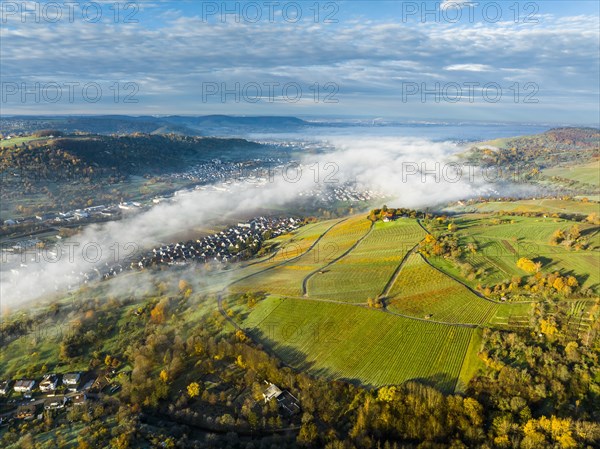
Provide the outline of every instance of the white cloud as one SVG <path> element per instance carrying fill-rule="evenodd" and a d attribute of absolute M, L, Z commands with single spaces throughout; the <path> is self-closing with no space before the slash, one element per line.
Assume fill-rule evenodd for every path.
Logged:
<path fill-rule="evenodd" d="M 454 64 L 444 68 L 444 70 L 449 71 L 461 71 L 482 72 L 488 72 L 494 70 L 491 66 L 483 64 Z"/>

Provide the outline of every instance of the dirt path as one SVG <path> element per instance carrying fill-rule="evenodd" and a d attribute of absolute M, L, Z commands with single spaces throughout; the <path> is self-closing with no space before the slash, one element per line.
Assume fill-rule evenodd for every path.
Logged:
<path fill-rule="evenodd" d="M 346 256 L 358 246 L 366 237 L 370 235 L 374 227 L 374 222 L 371 222 L 370 229 L 349 248 L 345 252 L 322 267 L 315 270 L 309 274 L 303 279 L 302 288 L 302 292 L 303 296 L 308 296 L 307 285 L 308 282 L 314 275 L 337 262 Z"/>

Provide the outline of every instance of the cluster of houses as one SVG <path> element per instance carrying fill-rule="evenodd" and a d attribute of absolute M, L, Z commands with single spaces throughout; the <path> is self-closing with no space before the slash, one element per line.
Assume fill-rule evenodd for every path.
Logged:
<path fill-rule="evenodd" d="M 61 375 L 55 374 L 47 374 L 40 380 L 32 379 L 0 380 L 0 424 L 15 419 L 34 419 L 42 410 L 59 410 L 72 406 L 80 406 L 97 397 L 100 392 L 106 390 L 110 393 L 116 392 L 119 388 L 118 384 L 111 384 L 110 375 L 115 374 L 107 372 L 102 374 L 74 372 Z M 20 395 L 15 397 L 12 393 Z"/>
<path fill-rule="evenodd" d="M 244 254 L 244 250 L 248 250 L 250 255 L 256 253 L 266 238 L 272 238 L 296 230 L 303 224 L 299 218 L 287 217 L 280 218 L 260 216 L 249 221 L 240 223 L 225 230 L 196 240 L 166 245 L 154 248 L 143 256 L 136 262 L 131 263 L 131 267 L 141 269 L 151 266 L 161 264 L 177 265 L 192 262 L 198 262 L 202 263 L 215 262 L 224 263 L 242 260 L 249 256 Z M 116 269 L 122 271 L 122 266 Z"/>
<path fill-rule="evenodd" d="M 348 183 L 325 186 L 318 186 L 308 191 L 301 192 L 299 196 L 316 200 L 321 203 L 329 204 L 341 201 L 348 202 L 365 202 L 377 199 L 381 199 L 385 197 L 383 193 L 371 190 L 358 190 Z"/>
<path fill-rule="evenodd" d="M 11 390 L 16 393 L 20 393 L 27 397 L 31 395 L 36 388 L 43 393 L 53 393 L 62 385 L 69 391 L 73 392 L 77 391 L 82 377 L 82 373 L 68 373 L 61 376 L 54 374 L 46 374 L 39 383 L 34 379 L 20 379 L 15 381 L 9 380 L 0 380 L 0 395 L 5 396 L 9 394 Z"/>
<path fill-rule="evenodd" d="M 9 219 L 3 221 L 3 226 L 9 227 L 12 226 L 28 224 L 65 225 L 70 223 L 88 220 L 103 220 L 115 218 L 120 215 L 120 210 L 124 209 L 118 205 L 110 206 L 102 205 L 92 206 L 80 209 L 76 209 L 64 212 L 54 213 L 41 213 L 35 216 Z"/>
<path fill-rule="evenodd" d="M 243 180 L 251 178 L 263 177 L 266 170 L 265 165 L 271 166 L 275 164 L 280 165 L 281 161 L 277 159 L 273 159 L 257 160 L 241 162 L 222 162 L 218 158 L 208 163 L 202 164 L 195 166 L 184 172 L 176 173 L 169 176 L 172 178 L 195 182 L 203 184 L 212 184 L 219 181 L 236 180 Z"/>

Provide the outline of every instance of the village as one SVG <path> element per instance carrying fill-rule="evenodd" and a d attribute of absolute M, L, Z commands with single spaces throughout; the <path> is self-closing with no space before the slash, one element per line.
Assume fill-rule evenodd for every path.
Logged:
<path fill-rule="evenodd" d="M 131 254 L 127 260 L 114 260 L 102 262 L 90 269 L 73 270 L 69 275 L 69 288 L 73 289 L 93 281 L 109 279 L 127 271 L 147 269 L 161 265 L 178 266 L 194 263 L 200 264 L 213 263 L 224 265 L 249 259 L 260 250 L 264 241 L 296 230 L 305 223 L 300 217 L 287 217 L 258 216 L 215 233 L 195 240 L 165 244 L 152 248 L 142 253 Z M 4 270 L 15 276 L 19 276 L 20 270 L 27 269 L 28 264 L 46 260 L 58 260 L 68 257 L 72 247 L 69 241 L 44 248 L 38 238 L 28 238 L 4 248 L 3 260 Z"/>
<path fill-rule="evenodd" d="M 73 408 L 78 408 L 86 406 L 92 402 L 99 401 L 116 394 L 121 390 L 121 382 L 123 378 L 131 375 L 130 371 L 122 371 L 110 366 L 99 369 L 82 372 L 73 372 L 62 374 L 48 373 L 39 378 L 25 378 L 13 380 L 0 380 L 0 427 L 9 426 L 16 421 L 25 421 L 42 420 L 45 414 L 51 413 L 56 414 L 65 412 Z M 284 416 L 291 417 L 301 412 L 298 398 L 265 379 L 260 387 L 265 405 L 273 401 Z M 247 393 L 242 397 L 248 397 Z"/>
<path fill-rule="evenodd" d="M 32 420 L 36 418 L 41 419 L 43 411 L 58 411 L 86 405 L 90 401 L 97 400 L 103 395 L 112 395 L 120 389 L 120 385 L 115 380 L 115 370 L 110 368 L 97 371 L 81 372 L 74 372 L 62 374 L 49 373 L 44 375 L 41 379 L 27 378 L 12 380 L 0 380 L 0 425 L 7 425 L 15 420 Z"/>
<path fill-rule="evenodd" d="M 225 230 L 196 240 L 166 245 L 154 248 L 141 257 L 139 261 L 131 263 L 131 268 L 137 268 L 141 269 L 160 264 L 179 265 L 191 262 L 207 263 L 211 262 L 226 263 L 244 260 L 254 255 L 261 247 L 263 241 L 296 230 L 304 223 L 299 217 L 274 217 L 260 216 L 245 222 L 241 222 Z"/>

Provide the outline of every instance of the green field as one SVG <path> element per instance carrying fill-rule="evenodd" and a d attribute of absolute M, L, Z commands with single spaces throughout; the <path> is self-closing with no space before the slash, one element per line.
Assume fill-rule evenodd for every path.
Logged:
<path fill-rule="evenodd" d="M 377 222 L 372 226 L 362 215 L 343 220 L 331 220 L 306 227 L 291 236 L 283 236 L 278 254 L 229 274 L 237 279 L 227 289 L 232 292 L 261 291 L 270 295 L 251 310 L 245 305 L 231 306 L 237 321 L 255 339 L 268 347 L 286 363 L 294 367 L 331 378 L 344 379 L 375 385 L 400 383 L 410 379 L 424 379 L 447 391 L 460 390 L 482 365 L 478 357 L 481 327 L 492 323 L 502 327 L 519 327 L 528 317 L 529 304 L 502 304 L 484 299 L 453 278 L 433 267 L 413 249 L 426 234 L 415 219 L 399 219 L 389 223 Z M 386 308 L 378 309 L 366 307 L 367 298 L 376 298 L 386 292 Z M 330 247 L 336 249 L 323 256 L 323 249 Z M 291 246 L 297 249 L 291 254 L 286 253 Z"/>
<path fill-rule="evenodd" d="M 34 141 L 49 140 L 45 137 L 25 136 L 23 137 L 16 137 L 9 139 L 0 140 L 0 148 L 5 148 L 12 147 L 15 145 L 19 146 L 23 144 L 27 144 Z"/>
<path fill-rule="evenodd" d="M 476 269 L 484 270 L 485 274 L 474 279 L 463 279 L 474 288 L 478 283 L 487 284 L 495 284 L 511 280 L 512 276 L 526 276 L 529 274 L 516 267 L 517 259 L 524 257 L 542 262 L 542 272 L 546 273 L 558 271 L 563 275 L 574 275 L 583 287 L 598 290 L 600 282 L 600 227 L 590 224 L 560 219 L 512 216 L 500 217 L 491 217 L 483 215 L 471 215 L 457 220 L 459 237 L 462 245 L 473 242 L 478 246 L 477 254 L 467 254 L 467 261 Z M 568 230 L 575 224 L 579 226 L 582 235 L 588 240 L 589 246 L 584 250 L 569 249 L 561 245 L 550 245 L 551 236 L 557 229 Z M 449 260 L 434 257 L 430 259 L 431 263 L 456 277 L 460 277 L 458 268 Z M 503 223 L 495 224 L 494 219 L 503 219 Z"/>
<path fill-rule="evenodd" d="M 523 328 L 528 326 L 530 320 L 529 318 L 532 307 L 532 303 L 506 303 L 502 304 L 498 304 L 496 308 L 496 313 L 491 319 L 489 324 L 494 327 L 507 328 Z"/>
<path fill-rule="evenodd" d="M 559 167 L 543 170 L 542 174 L 548 176 L 552 177 L 554 176 L 568 179 L 595 186 L 600 188 L 600 159 L 586 164 L 565 167 Z"/>
<path fill-rule="evenodd" d="M 385 223 L 380 221 L 376 223 L 372 232 L 351 252 L 340 260 L 329 266 L 323 273 L 313 276 L 308 283 L 308 295 L 320 298 L 365 303 L 369 297 L 373 298 L 379 295 L 407 252 L 415 246 L 425 235 L 424 231 L 414 220 L 406 219 L 401 219 L 393 222 Z"/>
<path fill-rule="evenodd" d="M 482 299 L 445 274 L 430 266 L 419 253 L 413 253 L 408 258 L 390 292 L 388 309 L 404 315 L 446 323 L 479 324 L 486 322 L 493 314 L 497 305 L 493 302 Z"/>
<path fill-rule="evenodd" d="M 497 212 L 540 213 L 546 213 L 550 215 L 555 213 L 560 214 L 573 214 L 588 215 L 592 213 L 600 213 L 600 203 L 591 201 L 587 202 L 571 200 L 551 199 L 527 199 L 529 200 L 509 201 L 492 201 L 470 205 L 458 206 L 453 206 L 445 209 L 446 211 L 458 213 L 471 212 L 480 212 L 484 213 Z"/>
<path fill-rule="evenodd" d="M 400 383 L 413 379 L 419 379 L 434 385 L 445 391 L 451 391 L 455 389 L 474 329 L 423 322 L 404 318 L 380 311 L 349 305 L 320 302 L 307 299 L 283 298 L 271 296 L 257 305 L 240 323 L 250 335 L 259 340 L 286 363 L 296 368 L 333 379 L 343 379 L 375 386 Z"/>

